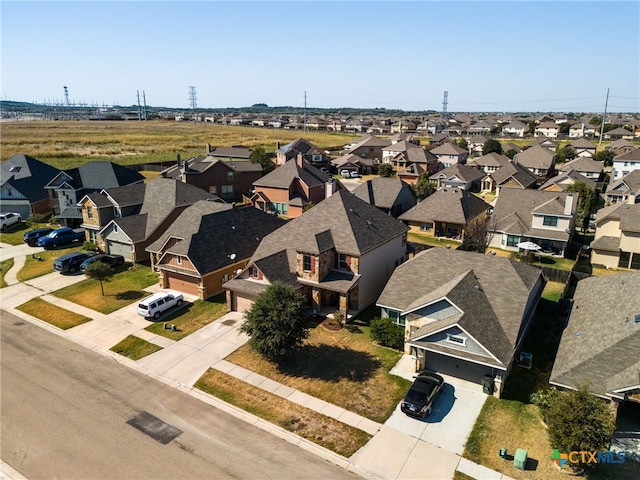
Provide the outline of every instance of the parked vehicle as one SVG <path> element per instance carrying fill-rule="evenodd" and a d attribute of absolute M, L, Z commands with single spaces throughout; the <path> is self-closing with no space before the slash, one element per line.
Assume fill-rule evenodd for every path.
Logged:
<path fill-rule="evenodd" d="M 25 233 L 23 237 L 24 242 L 31 246 L 36 246 L 39 238 L 47 235 L 53 231 L 53 229 L 46 227 L 48 228 L 43 228 L 31 230 Z"/>
<path fill-rule="evenodd" d="M 72 229 L 68 227 L 64 227 L 60 229 L 54 230 L 47 235 L 38 239 L 37 246 L 43 247 L 46 249 L 51 249 L 77 242 L 84 240 L 85 234 L 83 229 Z"/>
<path fill-rule="evenodd" d="M 410 416 L 423 418 L 431 413 L 434 400 L 443 388 L 444 380 L 442 376 L 430 371 L 422 371 L 415 378 L 414 382 L 401 402 L 401 411 Z"/>
<path fill-rule="evenodd" d="M 0 227 L 1 231 L 6 231 L 10 227 L 18 224 L 22 222 L 22 218 L 20 214 L 13 212 L 6 213 L 0 213 Z"/>
<path fill-rule="evenodd" d="M 351 172 L 348 170 L 342 170 L 340 173 L 343 178 L 351 178 Z"/>
<path fill-rule="evenodd" d="M 96 254 L 88 252 L 73 252 L 75 253 L 70 253 L 57 258 L 54 261 L 54 269 L 62 274 L 67 273 L 73 273 L 79 270 L 82 263 L 87 259 Z"/>
<path fill-rule="evenodd" d="M 159 319 L 161 314 L 167 310 L 174 307 L 180 307 L 183 302 L 183 295 L 178 292 L 170 291 L 157 293 L 145 298 L 138 304 L 138 314 L 146 318 L 150 318 Z"/>
<path fill-rule="evenodd" d="M 104 263 L 112 267 L 123 265 L 125 261 L 124 257 L 122 255 L 110 254 L 98 254 L 88 258 L 81 264 L 80 268 L 83 273 L 88 266 L 95 262 L 99 262 Z"/>

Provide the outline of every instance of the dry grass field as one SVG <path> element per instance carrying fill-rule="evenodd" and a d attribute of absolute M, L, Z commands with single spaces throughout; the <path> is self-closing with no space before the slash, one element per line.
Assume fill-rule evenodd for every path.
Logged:
<path fill-rule="evenodd" d="M 144 122 L 132 121 L 53 121 L 7 122 L 0 124 L 0 143 L 3 161 L 15 154 L 24 153 L 61 169 L 72 168 L 90 160 L 106 160 L 125 165 L 175 160 L 178 153 L 185 159 L 205 153 L 206 144 L 216 147 L 227 147 L 241 144 L 249 148 L 262 147 L 269 152 L 275 151 L 278 142 L 283 145 L 303 136 L 320 148 L 332 150 L 343 146 L 356 136 L 327 133 L 278 130 L 263 128 L 224 126 L 207 123 L 195 124 L 187 122 L 161 121 Z"/>

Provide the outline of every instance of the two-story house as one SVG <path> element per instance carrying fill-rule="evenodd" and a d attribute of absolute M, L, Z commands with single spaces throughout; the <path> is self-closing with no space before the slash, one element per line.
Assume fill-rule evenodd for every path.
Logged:
<path fill-rule="evenodd" d="M 470 223 L 483 219 L 487 214 L 491 206 L 478 197 L 462 189 L 445 187 L 438 190 L 398 217 L 410 227 L 411 231 L 433 237 L 446 237 L 463 241 L 465 230 Z"/>
<path fill-rule="evenodd" d="M 596 228 L 595 237 L 591 244 L 591 264 L 602 265 L 608 268 L 640 269 L 640 203 L 635 203 L 635 197 L 630 197 L 626 202 L 617 203 L 601 209 L 597 212 L 595 222 Z"/>
<path fill-rule="evenodd" d="M 566 173 L 570 171 L 576 171 L 585 177 L 598 182 L 602 176 L 604 167 L 603 162 L 596 161 L 589 157 L 578 157 L 559 166 L 557 171 L 560 173 Z"/>
<path fill-rule="evenodd" d="M 222 160 L 217 157 L 211 155 L 206 157 L 199 156 L 184 161 L 178 160 L 177 164 L 162 171 L 162 177 L 171 178 L 195 186 L 218 196 L 226 201 L 233 202 L 240 201 L 244 194 L 248 193 L 254 182 L 262 177 L 262 166 L 258 163 L 253 163 L 249 161 Z M 230 154 L 235 152 L 226 152 Z"/>
<path fill-rule="evenodd" d="M 369 203 L 375 206 L 385 213 L 396 218 L 417 204 L 416 196 L 410 185 L 398 178 L 386 177 L 379 177 L 368 180 L 358 186 L 351 192 L 356 196 Z"/>
<path fill-rule="evenodd" d="M 447 187 L 450 188 L 458 188 L 463 190 L 478 191 L 480 187 L 480 181 L 485 176 L 483 172 L 470 166 L 459 164 L 455 164 L 429 176 L 429 180 L 437 184 L 437 188 Z"/>
<path fill-rule="evenodd" d="M 281 215 L 291 218 L 299 217 L 306 206 L 318 204 L 342 188 L 341 184 L 329 175 L 318 169 L 304 160 L 301 153 L 295 159 L 289 160 L 272 171 L 254 183 L 254 192 L 249 200 L 253 206 L 263 211 Z"/>
<path fill-rule="evenodd" d="M 584 138 L 579 138 L 573 141 L 569 144 L 572 146 L 578 158 L 579 157 L 592 157 L 596 154 L 597 146 L 588 140 Z"/>
<path fill-rule="evenodd" d="M 364 159 L 377 160 L 379 163 L 383 155 L 382 149 L 391 143 L 389 139 L 382 139 L 370 134 L 365 134 L 347 146 L 346 150 L 343 154 L 352 154 Z"/>
<path fill-rule="evenodd" d="M 502 128 L 502 132 L 503 136 L 523 138 L 528 128 L 523 122 L 517 120 L 513 120 L 506 125 Z"/>
<path fill-rule="evenodd" d="M 218 197 L 194 186 L 168 178 L 158 178 L 145 184 L 143 201 L 137 214 L 113 218 L 98 233 L 102 238 L 106 252 L 112 254 L 121 254 L 128 260 L 134 262 L 143 262 L 149 260 L 149 253 L 145 250 L 149 245 L 158 239 L 184 210 L 190 205 L 200 200 L 219 201 Z"/>
<path fill-rule="evenodd" d="M 265 237 L 261 242 L 246 268 L 238 275 L 224 284 L 229 309 L 233 311 L 246 311 L 257 297 L 272 283 L 277 281 L 294 286 L 306 298 L 310 308 L 318 312 L 332 313 L 339 310 L 347 319 L 375 301 L 395 268 L 405 260 L 407 227 L 399 221 L 343 189 Z"/>
<path fill-rule="evenodd" d="M 555 169 L 556 155 L 549 150 L 539 145 L 535 145 L 515 155 L 513 161 L 518 164 L 526 168 L 532 173 L 538 177 L 540 183 L 553 175 Z"/>
<path fill-rule="evenodd" d="M 45 186 L 49 193 L 52 204 L 54 215 L 65 224 L 71 226 L 79 225 L 82 221 L 82 214 L 78 202 L 86 194 L 112 188 L 144 182 L 144 176 L 132 169 L 108 161 L 91 161 L 73 169 L 62 171 Z"/>
<path fill-rule="evenodd" d="M 467 165 L 476 168 L 485 173 L 485 175 L 480 181 L 481 191 L 486 192 L 495 192 L 498 196 L 502 188 L 516 188 L 520 189 L 529 188 L 534 188 L 539 178 L 524 167 L 513 162 L 507 157 L 495 152 L 491 153 L 469 161 Z"/>
<path fill-rule="evenodd" d="M 51 202 L 48 192 L 45 187 L 51 179 L 59 175 L 61 171 L 28 155 L 22 154 L 17 154 L 0 163 L 0 211 L 19 213 L 24 220 L 31 215 L 41 214 L 45 215 L 51 213 Z"/>
<path fill-rule="evenodd" d="M 466 164 L 468 156 L 468 151 L 458 146 L 458 145 L 447 142 L 429 151 L 438 159 L 436 160 L 445 168 L 449 167 L 455 164 Z"/>
<path fill-rule="evenodd" d="M 534 136 L 537 137 L 558 138 L 560 131 L 560 127 L 554 122 L 545 122 L 536 126 L 534 132 Z"/>
<path fill-rule="evenodd" d="M 631 172 L 636 170 L 640 170 L 640 148 L 636 148 L 618 155 L 613 158 L 613 162 L 611 176 L 612 180 L 617 180 L 627 175 Z"/>
<path fill-rule="evenodd" d="M 310 142 L 303 138 L 299 138 L 283 146 L 278 143 L 276 149 L 276 165 L 282 165 L 290 160 L 295 159 L 302 154 L 302 158 L 310 164 L 316 166 L 316 167 L 327 166 L 330 159 L 328 155 Z"/>
<path fill-rule="evenodd" d="M 207 299 L 222 292 L 222 284 L 236 274 L 237 270 L 243 269 L 263 238 L 283 225 L 286 221 L 251 207 L 234 208 L 235 205 L 201 200 L 186 208 L 166 231 L 146 249 L 151 255 L 152 268 L 159 273 L 159 284 L 161 288 L 168 288 Z"/>
<path fill-rule="evenodd" d="M 545 251 L 564 256 L 568 243 L 572 237 L 574 229 L 578 203 L 578 195 L 570 193 L 524 189 L 503 188 L 498 197 L 494 208 L 490 243 L 490 247 L 511 251 L 519 251 L 517 245 L 522 242 L 529 241 L 536 243 Z"/>
<path fill-rule="evenodd" d="M 376 303 L 381 310 L 381 317 L 390 319 L 405 330 L 405 353 L 414 356 L 416 371 L 428 369 L 478 384 L 488 375 L 495 384 L 495 395 L 499 397 L 504 383 L 518 355 L 527 331 L 533 320 L 536 308 L 546 283 L 541 270 L 503 257 L 478 254 L 474 252 L 433 248 L 422 252 L 396 269 Z"/>

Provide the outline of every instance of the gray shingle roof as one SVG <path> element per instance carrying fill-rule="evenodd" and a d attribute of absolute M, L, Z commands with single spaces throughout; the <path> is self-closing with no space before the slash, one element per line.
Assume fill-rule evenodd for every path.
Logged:
<path fill-rule="evenodd" d="M 574 302 L 567 327 L 564 330 L 549 382 L 564 386 L 575 387 L 587 381 L 594 392 L 601 395 L 610 394 L 614 390 L 640 386 L 640 322 L 635 323 L 634 318 L 640 314 L 640 272 L 634 272 L 587 278 L 578 282 L 574 296 Z"/>
<path fill-rule="evenodd" d="M 244 147 L 217 147 L 210 152 L 210 155 L 226 159 L 230 157 L 235 158 L 244 158 L 249 159 L 253 151 L 251 149 Z"/>
<path fill-rule="evenodd" d="M 612 183 L 611 183 L 607 189 L 607 193 L 623 193 L 640 194 L 640 170 L 634 170 L 628 174 Z"/>
<path fill-rule="evenodd" d="M 527 168 L 548 169 L 552 166 L 555 154 L 547 149 L 539 145 L 535 145 L 515 155 L 514 160 L 513 161 Z"/>
<path fill-rule="evenodd" d="M 121 207 L 136 205 L 142 205 L 145 197 L 146 185 L 145 183 L 136 184 L 115 188 L 106 189 L 102 191 L 109 197 L 111 197 L 116 204 Z"/>
<path fill-rule="evenodd" d="M 485 176 L 484 172 L 470 166 L 459 164 L 455 164 L 430 176 L 429 179 L 434 180 L 440 179 L 445 181 L 455 177 L 466 183 L 470 183 L 479 180 Z"/>
<path fill-rule="evenodd" d="M 577 182 L 582 182 L 590 188 L 595 190 L 597 185 L 595 181 L 586 177 L 577 171 L 575 170 L 568 170 L 551 178 L 539 187 L 539 190 L 544 190 L 553 185 L 555 185 L 563 189 L 567 187 L 565 186 L 571 185 Z"/>
<path fill-rule="evenodd" d="M 506 156 L 495 152 L 490 153 L 467 161 L 467 166 L 482 167 L 499 167 L 508 164 L 512 161 Z"/>
<path fill-rule="evenodd" d="M 470 334 L 502 362 L 503 366 L 510 362 L 520 334 L 521 325 L 529 296 L 542 273 L 538 269 L 501 257 L 491 256 L 470 252 L 433 248 L 421 253 L 396 269 L 379 298 L 377 304 L 405 312 L 416 309 L 444 297 L 462 310 L 462 315 L 452 320 Z M 418 340 L 428 334 L 431 328 L 429 324 L 417 333 L 411 340 Z"/>
<path fill-rule="evenodd" d="M 537 177 L 526 168 L 523 166 L 510 162 L 505 164 L 497 170 L 488 175 L 495 181 L 497 185 L 501 185 L 512 179 L 519 183 L 524 189 L 535 185 L 537 181 Z"/>
<path fill-rule="evenodd" d="M 44 187 L 61 171 L 28 155 L 21 154 L 17 154 L 0 163 L 0 184 L 4 185 L 8 183 L 25 197 L 32 203 L 48 198 L 48 192 Z"/>
<path fill-rule="evenodd" d="M 620 221 L 620 229 L 624 232 L 640 232 L 640 204 L 630 204 L 625 202 L 623 203 L 617 203 L 599 210 L 596 215 L 596 227 L 601 226 L 605 220 L 614 219 Z"/>
<path fill-rule="evenodd" d="M 598 174 L 602 173 L 603 167 L 603 162 L 596 161 L 589 157 L 579 157 L 575 159 L 565 163 L 558 168 L 559 172 L 564 172 L 572 170 L 582 173 L 582 172 Z"/>
<path fill-rule="evenodd" d="M 466 225 L 471 220 L 483 212 L 488 210 L 491 206 L 483 200 L 468 192 L 457 188 L 442 188 L 434 193 L 400 216 L 399 219 L 403 221 L 416 222 L 434 222 L 436 221 Z"/>
<path fill-rule="evenodd" d="M 359 198 L 379 208 L 391 209 L 398 201 L 398 199 L 403 192 L 410 197 L 413 197 L 415 205 L 415 196 L 410 186 L 405 182 L 398 178 L 384 177 L 378 177 L 369 180 L 355 188 L 352 193 Z M 404 206 L 408 209 L 408 204 Z"/>
<path fill-rule="evenodd" d="M 182 239 L 164 251 L 188 257 L 201 276 L 232 264 L 242 259 L 251 258 L 261 240 L 267 235 L 283 225 L 285 221 L 252 207 L 234 208 L 233 205 L 201 200 L 186 208 L 164 234 L 155 242 L 148 247 L 148 251 L 159 252 L 169 238 Z M 234 261 L 229 257 L 235 253 Z"/>
<path fill-rule="evenodd" d="M 255 182 L 254 186 L 277 188 L 288 188 L 294 180 L 299 179 L 309 187 L 314 187 L 325 183 L 331 180 L 330 175 L 326 174 L 305 161 L 303 163 L 303 168 L 299 167 L 295 159 L 291 159 L 286 162 Z"/>
<path fill-rule="evenodd" d="M 624 153 L 615 156 L 613 160 L 616 161 L 624 161 L 629 160 L 636 161 L 640 160 L 640 148 L 634 148 L 634 149 Z"/>
<path fill-rule="evenodd" d="M 144 177 L 138 172 L 129 168 L 107 161 L 93 161 L 85 163 L 74 169 L 64 171 L 74 179 L 67 182 L 76 189 L 97 190 L 112 188 L 142 182 L 144 181 Z"/>
<path fill-rule="evenodd" d="M 457 145 L 449 143 L 450 142 L 445 142 L 445 143 L 429 151 L 433 154 L 437 156 L 442 155 L 459 155 L 467 153 L 467 151 Z"/>
<path fill-rule="evenodd" d="M 318 254 L 334 247 L 338 253 L 356 256 L 360 256 L 401 235 L 409 229 L 405 225 L 345 190 L 334 194 L 264 238 L 257 249 L 251 261 L 259 267 L 270 281 L 281 280 L 292 284 L 296 283 L 296 252 Z"/>

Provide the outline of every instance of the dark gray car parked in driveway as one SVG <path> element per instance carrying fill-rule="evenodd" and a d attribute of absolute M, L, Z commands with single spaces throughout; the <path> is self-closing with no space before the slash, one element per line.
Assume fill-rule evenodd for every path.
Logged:
<path fill-rule="evenodd" d="M 414 382 L 405 396 L 401 403 L 401 409 L 406 415 L 423 418 L 431 413 L 433 402 L 442 389 L 444 384 L 443 377 L 433 372 L 427 371 L 423 371 L 416 376 Z"/>

